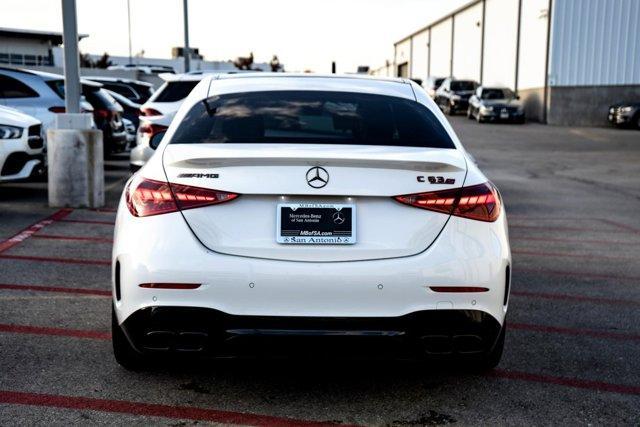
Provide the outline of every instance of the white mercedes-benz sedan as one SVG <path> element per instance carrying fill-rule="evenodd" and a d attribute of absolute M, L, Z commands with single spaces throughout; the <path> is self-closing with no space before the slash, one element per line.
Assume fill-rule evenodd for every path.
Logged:
<path fill-rule="evenodd" d="M 372 357 L 398 352 L 402 356 L 452 359 L 477 369 L 497 366 L 503 350 L 509 289 L 511 259 L 505 211 L 499 192 L 485 177 L 462 146 L 448 122 L 422 88 L 409 80 L 343 76 L 277 74 L 208 75 L 196 86 L 180 108 L 151 160 L 128 181 L 118 208 L 113 255 L 113 343 L 116 360 L 127 369 L 139 369 L 158 356 L 185 354 L 213 357 L 277 353 L 292 354 L 354 351 Z"/>

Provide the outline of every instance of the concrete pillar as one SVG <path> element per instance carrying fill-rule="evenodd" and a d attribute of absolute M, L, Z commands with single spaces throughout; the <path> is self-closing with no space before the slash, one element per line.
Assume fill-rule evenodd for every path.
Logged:
<path fill-rule="evenodd" d="M 56 129 L 48 129 L 48 142 L 47 146 L 48 158 L 48 186 L 49 206 L 54 207 L 97 208 L 104 206 L 104 172 L 102 131 L 91 128 L 91 114 L 58 114 L 56 118 Z"/>

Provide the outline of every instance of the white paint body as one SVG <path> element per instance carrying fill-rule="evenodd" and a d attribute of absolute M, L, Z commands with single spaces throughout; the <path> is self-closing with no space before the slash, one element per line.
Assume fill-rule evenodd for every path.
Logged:
<path fill-rule="evenodd" d="M 0 125 L 6 125 L 21 128 L 22 132 L 20 138 L 0 139 L 0 169 L 1 171 L 9 155 L 13 153 L 24 153 L 30 155 L 38 155 L 43 153 L 44 148 L 30 148 L 28 143 L 29 139 L 28 130 L 30 126 L 41 125 L 40 121 L 26 114 L 20 112 L 11 108 L 0 107 Z M 0 182 L 16 180 L 28 178 L 32 173 L 35 168 L 41 166 L 42 161 L 37 159 L 27 160 L 21 170 L 14 174 L 8 175 L 0 175 Z"/>
<path fill-rule="evenodd" d="M 390 196 L 435 190 L 417 181 L 415 176 L 437 170 L 456 178 L 456 184 L 439 186 L 438 190 L 483 183 L 487 180 L 468 155 L 439 109 L 420 87 L 407 80 L 289 75 L 206 77 L 191 93 L 176 115 L 156 153 L 137 175 L 146 178 L 240 193 L 238 200 L 211 206 L 140 218 L 130 214 L 123 195 L 118 209 L 112 263 L 120 262 L 122 298 L 114 303 L 119 324 L 133 313 L 148 306 L 174 306 L 210 308 L 234 315 L 361 317 L 394 317 L 422 310 L 463 309 L 486 311 L 502 325 L 505 315 L 505 269 L 511 262 L 506 216 L 503 209 L 496 222 L 481 222 L 399 204 Z M 194 103 L 218 94 L 274 90 L 322 90 L 369 93 L 406 98 L 425 105 L 438 118 L 456 145 L 455 150 L 389 146 L 309 145 L 281 144 L 259 147 L 255 144 L 168 144 L 175 130 Z M 356 204 L 357 208 L 357 243 L 353 245 L 280 245 L 275 242 L 276 204 L 303 202 Z M 304 177 L 311 166 L 323 166 L 332 178 L 322 189 L 311 188 Z M 142 289 L 138 284 L 158 282 L 201 283 L 195 290 Z M 428 286 L 478 286 L 490 289 L 483 293 L 435 293 Z M 178 178 L 178 173 L 193 169 L 193 160 L 197 158 L 198 170 L 219 172 L 219 179 Z"/>

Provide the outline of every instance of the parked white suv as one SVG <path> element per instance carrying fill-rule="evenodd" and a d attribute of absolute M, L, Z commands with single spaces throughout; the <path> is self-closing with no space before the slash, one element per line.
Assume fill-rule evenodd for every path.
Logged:
<path fill-rule="evenodd" d="M 54 124 L 55 114 L 65 112 L 64 89 L 64 78 L 60 75 L 42 72 L 10 68 L 0 67 L 0 105 L 13 108 L 40 120 L 46 135 L 46 130 Z M 83 99 L 81 105 L 82 111 L 93 112 L 93 107 Z"/>
<path fill-rule="evenodd" d="M 43 173 L 45 164 L 44 157 L 44 141 L 42 135 L 42 123 L 37 119 L 13 109 L 5 107 L 0 107 L 0 182 L 24 179 L 35 173 Z"/>
<path fill-rule="evenodd" d="M 140 110 L 142 116 L 159 116 L 174 113 L 178 110 L 184 100 L 195 86 L 203 79 L 204 75 L 198 75 L 183 74 L 179 75 L 164 75 L 165 83 L 141 106 Z"/>

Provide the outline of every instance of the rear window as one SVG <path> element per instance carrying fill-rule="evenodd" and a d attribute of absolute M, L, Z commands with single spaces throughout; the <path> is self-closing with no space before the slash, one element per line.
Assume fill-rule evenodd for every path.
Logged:
<path fill-rule="evenodd" d="M 475 90 L 477 86 L 475 81 L 452 81 L 450 84 L 450 89 L 454 91 L 470 91 Z"/>
<path fill-rule="evenodd" d="M 8 76 L 0 75 L 0 98 L 24 98 L 39 97 L 38 93 L 25 84 L 18 80 Z"/>
<path fill-rule="evenodd" d="M 190 110 L 174 134 L 171 143 L 282 143 L 376 145 L 445 148 L 456 148 L 449 136 L 433 113 L 427 108 L 418 102 L 390 96 L 357 93 L 313 91 L 267 91 L 217 96 L 198 103 Z"/>
<path fill-rule="evenodd" d="M 164 88 L 165 89 L 160 90 L 153 102 L 174 102 L 182 100 L 188 96 L 191 91 L 200 81 L 177 81 L 175 82 L 168 82 Z"/>

